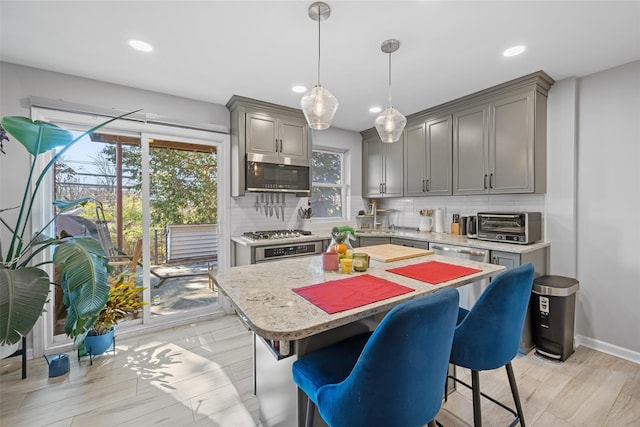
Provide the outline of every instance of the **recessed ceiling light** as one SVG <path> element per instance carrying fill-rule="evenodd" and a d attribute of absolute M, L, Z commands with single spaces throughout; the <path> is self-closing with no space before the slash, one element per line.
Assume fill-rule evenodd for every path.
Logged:
<path fill-rule="evenodd" d="M 380 113 L 382 110 L 382 108 L 378 106 L 374 106 L 374 107 L 369 108 L 369 112 L 372 113 Z"/>
<path fill-rule="evenodd" d="M 303 86 L 297 85 L 292 87 L 292 91 L 296 93 L 303 93 L 307 91 L 307 88 Z"/>
<path fill-rule="evenodd" d="M 128 41 L 129 45 L 135 49 L 144 52 L 150 52 L 154 49 L 153 48 L 150 44 L 144 41 L 135 39 L 132 39 Z"/>
<path fill-rule="evenodd" d="M 503 56 L 508 57 L 516 56 L 522 53 L 526 50 L 526 46 L 522 45 L 516 45 L 518 46 L 514 46 L 507 49 L 503 52 Z"/>

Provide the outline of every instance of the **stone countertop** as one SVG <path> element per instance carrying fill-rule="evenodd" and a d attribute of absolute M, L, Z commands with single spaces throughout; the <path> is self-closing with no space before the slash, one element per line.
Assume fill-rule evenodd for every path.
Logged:
<path fill-rule="evenodd" d="M 487 241 L 470 238 L 466 236 L 431 232 L 422 232 L 415 229 L 403 228 L 399 228 L 394 231 L 373 231 L 359 232 L 356 230 L 357 237 L 384 237 L 410 239 L 425 242 L 429 242 L 462 246 L 474 248 L 491 250 L 522 254 L 532 252 L 551 245 L 546 242 L 538 242 L 531 244 L 525 245 Z M 232 241 L 241 245 L 251 247 L 278 244 L 305 243 L 306 242 L 330 239 L 330 230 L 325 231 L 317 231 L 312 235 L 288 239 L 252 240 L 242 236 L 232 237 Z"/>
<path fill-rule="evenodd" d="M 216 274 L 211 273 L 220 291 L 227 296 L 241 317 L 256 334 L 266 339 L 290 341 L 300 339 L 388 311 L 395 305 L 402 301 L 430 293 L 445 287 L 456 287 L 492 276 L 506 268 L 502 266 L 433 255 L 424 256 L 390 263 L 385 263 L 372 260 L 370 268 L 366 272 L 346 274 L 335 271 L 322 271 L 322 256 L 316 255 L 309 257 L 300 257 L 277 261 L 230 268 Z M 414 292 L 330 315 L 292 291 L 291 289 L 328 281 L 342 279 L 362 274 L 370 274 L 415 289 Z M 482 272 L 434 285 L 388 272 L 386 269 L 433 260 L 480 269 Z"/>

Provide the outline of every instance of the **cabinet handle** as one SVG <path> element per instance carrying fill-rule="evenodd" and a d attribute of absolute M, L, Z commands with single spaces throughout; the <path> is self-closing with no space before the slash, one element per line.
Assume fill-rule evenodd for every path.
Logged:
<path fill-rule="evenodd" d="M 280 141 L 280 147 L 279 152 L 282 153 L 283 151 L 283 143 L 281 138 Z"/>
<path fill-rule="evenodd" d="M 426 192 L 429 192 L 430 191 L 429 180 L 428 178 L 426 181 Z"/>
<path fill-rule="evenodd" d="M 483 182 L 484 186 L 485 191 L 488 187 L 487 186 L 487 174 L 484 174 Z"/>
<path fill-rule="evenodd" d="M 422 183 L 422 192 L 425 192 L 426 190 L 425 181 L 423 178 Z"/>
<path fill-rule="evenodd" d="M 279 150 L 279 141 L 277 137 L 275 140 L 275 151 L 278 152 Z"/>
<path fill-rule="evenodd" d="M 379 193 L 382 194 L 383 192 L 383 186 L 382 188 L 383 184 L 381 182 L 379 185 Z"/>
<path fill-rule="evenodd" d="M 489 183 L 489 187 L 492 188 L 494 187 L 493 183 L 494 179 L 493 180 L 494 174 L 492 173 L 490 174 Z"/>
<path fill-rule="evenodd" d="M 497 259 L 498 258 L 494 257 L 492 259 L 492 264 L 497 264 Z"/>

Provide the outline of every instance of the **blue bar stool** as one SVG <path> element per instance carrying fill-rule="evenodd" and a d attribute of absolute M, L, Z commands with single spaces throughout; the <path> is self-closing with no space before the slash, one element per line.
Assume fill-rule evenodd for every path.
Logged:
<path fill-rule="evenodd" d="M 443 290 L 399 304 L 388 313 L 373 333 L 361 334 L 325 348 L 309 353 L 295 362 L 292 368 L 294 381 L 308 396 L 306 420 L 306 425 L 311 427 L 316 406 L 324 420 L 332 427 L 385 426 L 421 427 L 428 423 L 433 426 L 442 402 L 442 389 L 444 388 L 459 301 L 458 292 L 452 288 Z"/>
<path fill-rule="evenodd" d="M 521 426 L 525 426 L 524 417 L 511 361 L 517 354 L 533 283 L 534 268 L 530 263 L 504 271 L 495 277 L 470 310 L 459 308 L 458 323 L 455 332 L 450 361 L 454 365 L 471 369 L 472 386 L 452 376 L 450 378 L 472 390 L 473 400 L 474 427 L 482 427 L 480 397 L 484 397 L 512 413 L 515 417 L 509 426 L 514 426 L 519 422 Z M 516 409 L 515 410 L 480 392 L 479 371 L 496 369 L 505 365 Z"/>

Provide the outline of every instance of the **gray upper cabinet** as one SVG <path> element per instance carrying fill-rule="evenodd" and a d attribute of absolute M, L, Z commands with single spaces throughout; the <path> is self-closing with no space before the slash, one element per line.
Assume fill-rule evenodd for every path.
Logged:
<path fill-rule="evenodd" d="M 543 94 L 533 85 L 515 91 L 505 92 L 487 99 L 488 102 L 472 106 L 464 110 L 453 113 L 453 195 L 533 193 L 546 193 L 546 89 Z"/>
<path fill-rule="evenodd" d="M 489 190 L 493 193 L 530 193 L 536 190 L 534 183 L 535 174 L 534 165 L 534 152 L 536 145 L 540 147 L 541 143 L 536 144 L 534 126 L 534 118 L 535 93 L 533 90 L 522 94 L 506 97 L 490 104 L 489 151 Z M 547 189 L 542 188 L 537 192 L 543 192 Z"/>
<path fill-rule="evenodd" d="M 488 104 L 479 106 L 454 114 L 453 146 L 454 150 L 454 195 L 462 194 L 466 195 L 492 193 L 532 193 L 536 191 L 545 192 L 545 187 L 535 189 L 534 151 L 536 147 L 534 128 L 534 115 L 535 95 L 534 90 L 498 99 Z M 542 145 L 542 141 L 537 141 L 538 148 Z"/>
<path fill-rule="evenodd" d="M 276 117 L 269 115 L 247 112 L 246 115 L 246 148 L 247 152 L 258 154 L 273 155 L 284 157 L 304 159 L 308 159 L 307 128 L 307 123 L 303 120 L 298 120 L 284 116 Z"/>
<path fill-rule="evenodd" d="M 244 195 L 246 186 L 245 179 L 246 157 L 247 153 L 260 155 L 263 161 L 273 163 L 285 162 L 291 164 L 302 166 L 309 166 L 310 162 L 309 157 L 311 150 L 311 144 L 308 126 L 301 110 L 281 106 L 235 95 L 225 104 L 230 112 L 231 134 L 231 157 L 232 167 L 231 193 L 232 197 Z"/>
<path fill-rule="evenodd" d="M 404 133 L 404 196 L 415 196 L 450 195 L 452 191 L 452 119 L 450 115 L 429 119 L 415 124 L 411 124 L 406 127 Z"/>
<path fill-rule="evenodd" d="M 372 198 L 391 197 L 401 197 L 403 194 L 403 145 L 401 140 L 395 143 L 383 143 L 374 128 L 373 132 L 363 133 L 363 196 Z"/>
<path fill-rule="evenodd" d="M 546 133 L 547 93 L 555 81 L 542 70 L 408 116 L 403 138 L 404 155 L 402 164 L 390 160 L 399 153 L 384 153 L 374 128 L 362 131 L 364 146 L 363 171 L 364 197 L 455 195 L 546 193 Z M 390 173 L 391 167 L 398 167 L 402 181 L 398 188 L 391 184 L 396 175 L 396 168 Z"/>
<path fill-rule="evenodd" d="M 487 192 L 488 186 L 488 165 L 488 118 L 489 108 L 486 104 L 453 113 L 453 194 L 482 194 Z"/>

